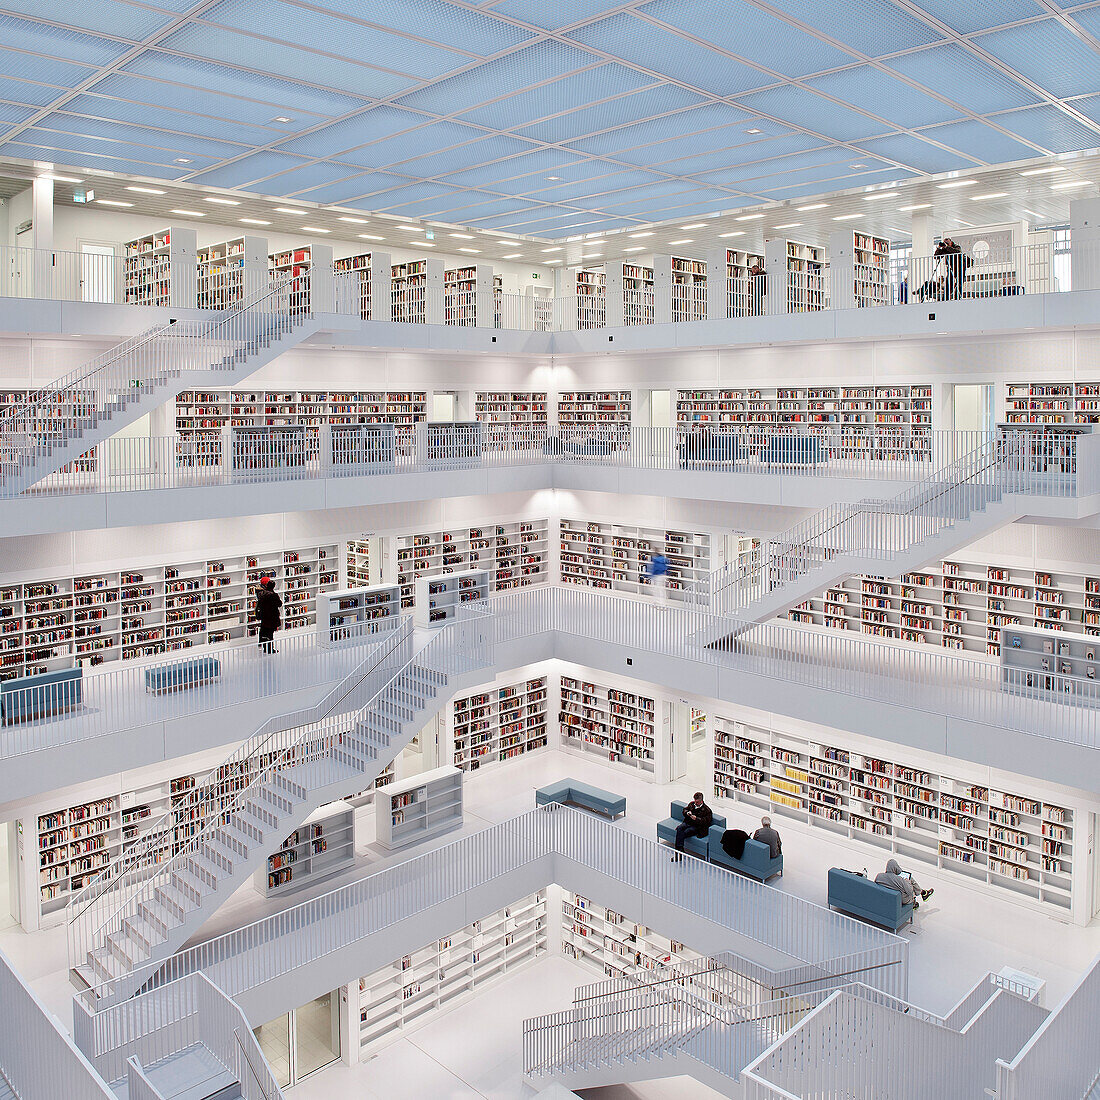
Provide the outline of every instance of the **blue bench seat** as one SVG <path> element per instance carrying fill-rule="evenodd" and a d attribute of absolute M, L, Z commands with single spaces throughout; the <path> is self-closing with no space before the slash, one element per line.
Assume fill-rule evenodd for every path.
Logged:
<path fill-rule="evenodd" d="M 220 662 L 215 657 L 205 656 L 145 669 L 145 687 L 147 692 L 160 693 L 173 690 L 185 689 L 214 681 L 220 676 Z"/>
<path fill-rule="evenodd" d="M 674 843 L 677 826 L 683 822 L 683 813 L 687 803 L 680 800 L 673 800 L 670 805 L 670 817 L 657 824 L 657 834 L 658 840 Z M 685 842 L 685 850 L 705 860 L 708 858 L 708 837 L 688 836 Z M 722 815 L 712 814 L 712 828 L 717 827 L 724 831 L 726 827 L 726 820 Z"/>
<path fill-rule="evenodd" d="M 567 778 L 546 786 L 536 789 L 535 796 L 536 805 L 545 805 L 553 803 L 570 803 L 588 809 L 606 814 L 612 818 L 626 813 L 626 798 L 571 778 Z"/>
<path fill-rule="evenodd" d="M 0 723 L 6 725 L 59 713 L 82 706 L 82 687 L 83 667 L 75 667 L 10 679 L 0 684 Z"/>
<path fill-rule="evenodd" d="M 815 466 L 825 462 L 825 455 L 821 440 L 818 436 L 803 435 L 785 436 L 785 435 L 769 437 L 762 458 L 764 464 Z"/>
<path fill-rule="evenodd" d="M 875 883 L 872 879 L 835 867 L 828 872 L 828 905 L 850 915 L 859 917 L 895 932 L 913 919 L 914 904 L 903 905 L 900 892 L 890 887 Z"/>
<path fill-rule="evenodd" d="M 735 859 L 726 853 L 722 846 L 722 839 L 726 826 L 714 824 L 710 829 L 707 842 L 709 860 L 720 865 L 764 882 L 773 877 L 783 873 L 783 856 L 782 851 L 772 860 L 768 846 L 751 838 L 746 841 L 745 847 L 741 860 Z"/>
<path fill-rule="evenodd" d="M 740 442 L 737 434 L 706 429 L 689 431 L 681 437 L 681 447 L 682 465 L 689 466 L 693 463 L 708 463 L 736 465 L 741 456 Z"/>

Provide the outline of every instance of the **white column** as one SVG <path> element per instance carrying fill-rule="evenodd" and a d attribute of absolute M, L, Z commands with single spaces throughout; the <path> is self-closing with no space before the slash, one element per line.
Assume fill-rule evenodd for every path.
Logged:
<path fill-rule="evenodd" d="M 54 180 L 37 176 L 32 183 L 32 248 L 40 250 L 52 250 L 54 246 L 54 221 L 53 214 L 54 192 Z"/>
<path fill-rule="evenodd" d="M 852 230 L 838 230 L 831 235 L 829 251 L 831 290 L 831 306 L 834 310 L 855 308 L 855 263 L 854 234 Z"/>
<path fill-rule="evenodd" d="M 707 304 L 706 319 L 711 320 L 726 320 L 729 312 L 728 297 L 728 277 L 727 248 L 724 246 L 710 251 L 705 255 L 707 275 Z"/>
<path fill-rule="evenodd" d="M 913 257 L 930 257 L 934 251 L 932 219 L 930 214 L 922 212 L 913 214 L 911 220 L 912 252 Z"/>
<path fill-rule="evenodd" d="M 654 297 L 654 324 L 670 324 L 672 320 L 672 255 L 655 255 L 653 259 Z"/>
<path fill-rule="evenodd" d="M 425 323 L 435 325 L 443 325 L 445 321 L 444 263 L 441 257 L 429 256 L 425 262 Z"/>
<path fill-rule="evenodd" d="M 371 321 L 392 321 L 392 264 L 390 252 L 372 251 L 370 271 L 367 277 L 370 283 Z"/>
<path fill-rule="evenodd" d="M 332 313 L 335 309 L 335 295 L 333 261 L 333 249 L 331 245 L 311 243 L 310 250 L 311 261 L 310 280 L 310 302 L 313 313 Z"/>
<path fill-rule="evenodd" d="M 169 227 L 169 305 L 173 308 L 197 308 L 197 235 L 195 230 L 189 227 L 179 227 L 174 225 Z"/>
<path fill-rule="evenodd" d="M 621 260 L 604 266 L 605 278 L 605 292 L 606 324 L 608 328 L 622 327 L 624 323 L 624 286 L 623 263 Z"/>
<path fill-rule="evenodd" d="M 243 256 L 242 295 L 246 299 L 259 295 L 267 288 L 270 282 L 270 269 L 268 244 L 267 239 L 246 235 L 243 239 Z"/>
<path fill-rule="evenodd" d="M 1074 291 L 1100 289 L 1100 198 L 1075 199 L 1070 203 L 1071 251 L 1071 286 Z"/>
<path fill-rule="evenodd" d="M 491 265 L 483 264 L 476 264 L 475 269 L 475 327 L 495 328 L 495 308 L 493 282 L 494 274 Z"/>
<path fill-rule="evenodd" d="M 789 313 L 787 241 L 783 238 L 771 238 L 764 241 L 764 265 L 767 279 L 766 284 L 765 315 L 779 315 Z"/>

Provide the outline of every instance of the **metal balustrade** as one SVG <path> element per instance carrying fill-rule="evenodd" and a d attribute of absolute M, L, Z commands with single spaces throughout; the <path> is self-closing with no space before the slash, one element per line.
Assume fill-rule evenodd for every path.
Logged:
<path fill-rule="evenodd" d="M 121 303 L 125 301 L 123 254 L 105 254 L 0 246 L 0 298 L 10 298 L 97 303 Z"/>

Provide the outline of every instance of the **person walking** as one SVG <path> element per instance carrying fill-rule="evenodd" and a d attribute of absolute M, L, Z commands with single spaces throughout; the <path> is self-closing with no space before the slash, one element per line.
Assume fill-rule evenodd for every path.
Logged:
<path fill-rule="evenodd" d="M 664 553 L 659 550 L 651 556 L 648 567 L 648 581 L 652 588 L 655 599 L 661 602 L 667 602 L 668 560 Z"/>
<path fill-rule="evenodd" d="M 273 640 L 275 631 L 281 627 L 281 599 L 275 591 L 275 583 L 273 577 L 264 577 L 260 582 L 255 604 L 255 613 L 259 628 L 258 635 L 259 648 L 264 654 L 276 653 Z"/>

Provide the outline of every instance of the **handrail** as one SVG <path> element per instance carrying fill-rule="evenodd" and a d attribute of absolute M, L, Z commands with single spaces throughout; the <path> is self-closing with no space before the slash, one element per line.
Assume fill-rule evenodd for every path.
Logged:
<path fill-rule="evenodd" d="M 273 1100 L 264 1085 L 261 1076 L 257 1071 L 253 1062 L 251 1054 L 242 1038 L 240 1028 L 234 1030 L 234 1035 L 237 1041 L 239 1053 L 243 1056 L 253 1077 L 263 1096 L 264 1100 Z"/>

